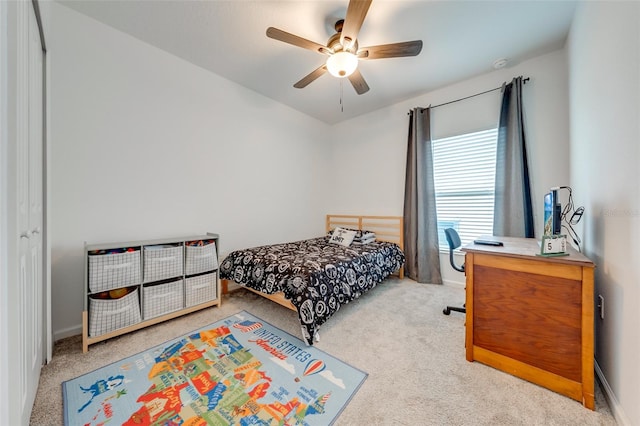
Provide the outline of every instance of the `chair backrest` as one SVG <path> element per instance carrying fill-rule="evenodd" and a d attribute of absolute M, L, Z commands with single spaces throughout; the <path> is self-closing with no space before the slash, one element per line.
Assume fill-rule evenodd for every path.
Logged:
<path fill-rule="evenodd" d="M 444 231 L 449 247 L 449 257 L 451 266 L 456 270 L 461 272 L 465 272 L 465 265 L 457 265 L 454 260 L 454 250 L 461 246 L 461 241 L 459 236 L 456 230 L 452 228 L 448 228 L 444 230 Z"/>

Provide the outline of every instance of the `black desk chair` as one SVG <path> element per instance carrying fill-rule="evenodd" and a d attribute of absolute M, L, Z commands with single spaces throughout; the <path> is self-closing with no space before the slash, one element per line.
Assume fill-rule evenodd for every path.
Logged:
<path fill-rule="evenodd" d="M 464 272 L 465 268 L 464 264 L 459 266 L 455 263 L 454 258 L 454 250 L 461 246 L 461 241 L 459 236 L 457 232 L 452 228 L 448 228 L 444 230 L 445 234 L 449 247 L 449 257 L 451 266 L 457 271 Z M 443 310 L 443 314 L 449 315 L 451 311 L 466 313 L 466 308 L 464 304 L 463 307 L 448 306 Z"/>

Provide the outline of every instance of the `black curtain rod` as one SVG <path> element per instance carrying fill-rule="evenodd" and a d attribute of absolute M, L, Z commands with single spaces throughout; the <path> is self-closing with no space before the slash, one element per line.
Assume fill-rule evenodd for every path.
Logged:
<path fill-rule="evenodd" d="M 504 88 L 505 84 L 504 84 L 499 87 L 492 89 L 487 90 L 483 92 L 478 93 L 465 97 L 454 100 L 433 106 L 430 106 L 431 109 L 454 103 L 474 97 L 488 93 L 498 90 L 502 90 Z M 525 83 L 531 79 L 528 77 L 523 79 L 523 84 L 527 84 Z M 426 108 L 421 108 L 424 109 Z"/>

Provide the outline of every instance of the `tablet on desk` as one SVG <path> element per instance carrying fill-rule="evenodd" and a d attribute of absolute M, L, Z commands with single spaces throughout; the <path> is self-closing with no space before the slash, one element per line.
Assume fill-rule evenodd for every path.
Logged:
<path fill-rule="evenodd" d="M 487 240 L 480 239 L 476 239 L 475 241 L 474 239 L 474 244 L 482 245 L 495 246 L 503 246 L 503 244 L 501 241 Z"/>

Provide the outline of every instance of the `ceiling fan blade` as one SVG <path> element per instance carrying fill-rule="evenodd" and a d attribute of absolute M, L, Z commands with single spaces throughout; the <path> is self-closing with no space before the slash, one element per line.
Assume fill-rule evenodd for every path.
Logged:
<path fill-rule="evenodd" d="M 363 94 L 369 91 L 369 87 L 358 69 L 356 69 L 348 78 L 351 83 L 358 94 L 359 95 Z"/>
<path fill-rule="evenodd" d="M 312 82 L 321 76 L 327 71 L 326 64 L 324 64 L 316 69 L 296 83 L 295 82 L 294 87 L 300 89 L 305 87 Z"/>
<path fill-rule="evenodd" d="M 372 0 L 350 0 L 342 28 L 341 37 L 340 36 L 341 43 L 345 50 L 347 50 L 352 47 L 356 40 L 369 8 Z"/>
<path fill-rule="evenodd" d="M 328 54 L 334 53 L 325 46 L 284 31 L 273 27 L 269 27 L 266 31 L 266 35 L 270 38 L 284 42 L 296 46 L 315 51 L 319 53 Z"/>
<path fill-rule="evenodd" d="M 414 40 L 416 41 L 411 41 L 366 47 L 359 49 L 358 54 L 359 59 L 364 59 L 368 60 L 373 59 L 378 59 L 399 57 L 416 56 L 420 53 L 423 45 L 422 40 Z"/>

